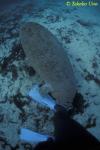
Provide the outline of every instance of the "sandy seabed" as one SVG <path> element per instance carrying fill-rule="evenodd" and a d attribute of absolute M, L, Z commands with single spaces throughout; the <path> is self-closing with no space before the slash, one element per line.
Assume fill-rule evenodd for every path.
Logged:
<path fill-rule="evenodd" d="M 23 1 L 25 2 L 10 5 L 9 7 L 5 7 L 0 13 L 0 146 L 0 150 L 9 150 L 13 148 L 17 150 L 21 150 L 29 148 L 31 150 L 33 146 L 29 143 L 21 142 L 19 138 L 20 128 L 25 127 L 32 130 L 40 133 L 52 135 L 54 129 L 52 120 L 53 116 L 53 112 L 48 108 L 37 103 L 32 101 L 27 95 L 33 84 L 42 82 L 39 76 L 35 71 L 33 67 L 28 65 L 25 60 L 26 57 L 23 49 L 20 43 L 19 34 L 20 27 L 26 22 L 33 21 L 37 22 L 43 25 L 49 29 L 59 40 L 63 45 L 66 50 L 74 71 L 77 83 L 78 92 L 81 98 L 75 103 L 75 112 L 73 118 L 80 123 L 89 131 L 96 137 L 100 140 L 100 21 L 99 10 L 95 7 L 86 7 L 82 8 L 74 7 L 69 7 L 65 6 L 63 2 L 49 2 L 45 4 L 40 4 L 36 5 L 31 1 Z"/>

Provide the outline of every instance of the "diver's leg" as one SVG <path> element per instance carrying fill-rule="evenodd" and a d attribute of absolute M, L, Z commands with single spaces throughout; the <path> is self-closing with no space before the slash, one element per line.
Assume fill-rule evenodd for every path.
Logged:
<path fill-rule="evenodd" d="M 80 145 L 84 147 L 86 147 L 86 146 L 90 148 L 95 147 L 95 148 L 100 146 L 100 142 L 83 127 L 77 122 L 70 117 L 69 118 L 69 114 L 68 114 L 65 109 L 60 106 L 58 107 L 56 107 L 56 111 L 54 117 L 54 118 L 55 134 L 54 132 L 56 141 L 63 142 L 70 144 L 72 143 L 73 144 L 76 146 L 80 146 Z"/>

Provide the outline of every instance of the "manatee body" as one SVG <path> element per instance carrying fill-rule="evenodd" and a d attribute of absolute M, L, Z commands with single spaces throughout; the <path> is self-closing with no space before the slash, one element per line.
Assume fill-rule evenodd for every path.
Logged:
<path fill-rule="evenodd" d="M 50 85 L 50 91 L 55 99 L 57 100 L 57 103 L 67 108 L 69 108 L 72 104 L 72 102 L 76 92 L 76 88 L 75 79 L 73 73 L 72 67 L 67 56 L 65 51 L 63 47 L 59 42 L 55 36 L 47 29 L 41 25 L 37 23 L 32 22 L 28 22 L 30 23 L 27 23 L 21 28 L 20 35 L 21 42 L 26 55 L 27 60 L 30 65 L 33 66 L 36 71 L 44 81 Z"/>

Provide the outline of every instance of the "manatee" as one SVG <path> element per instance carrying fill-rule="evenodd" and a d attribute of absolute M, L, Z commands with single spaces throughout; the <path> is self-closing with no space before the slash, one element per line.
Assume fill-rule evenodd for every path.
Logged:
<path fill-rule="evenodd" d="M 36 71 L 40 76 L 46 84 L 45 85 L 43 88 L 45 89 L 46 87 L 48 93 L 51 93 L 54 99 L 55 98 L 56 99 L 56 103 L 66 108 L 67 109 L 68 109 L 73 106 L 72 105 L 73 100 L 76 93 L 76 83 L 74 75 L 71 64 L 69 60 L 66 52 L 62 45 L 58 40 L 48 29 L 41 25 L 37 23 L 33 22 L 29 22 L 25 24 L 24 24 L 21 29 L 20 32 L 20 38 L 22 46 L 25 52 L 27 62 L 32 66 L 33 66 Z"/>

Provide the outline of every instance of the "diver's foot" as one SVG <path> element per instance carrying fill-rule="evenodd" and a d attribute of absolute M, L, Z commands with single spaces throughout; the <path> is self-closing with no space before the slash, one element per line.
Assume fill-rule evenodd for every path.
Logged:
<path fill-rule="evenodd" d="M 29 98 L 30 96 L 33 101 L 36 101 L 42 105 L 44 105 L 48 107 L 52 110 L 55 110 L 55 107 L 56 103 L 54 99 L 53 101 L 53 97 L 52 99 L 49 95 L 43 96 L 40 92 L 39 85 L 35 84 L 37 85 L 34 85 L 31 89 L 28 94 L 29 96 Z"/>

